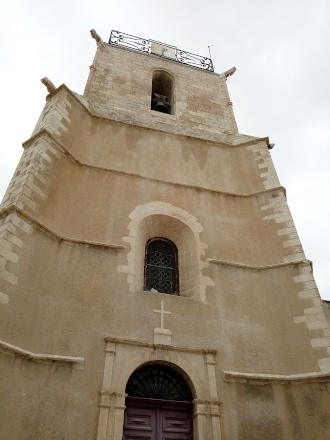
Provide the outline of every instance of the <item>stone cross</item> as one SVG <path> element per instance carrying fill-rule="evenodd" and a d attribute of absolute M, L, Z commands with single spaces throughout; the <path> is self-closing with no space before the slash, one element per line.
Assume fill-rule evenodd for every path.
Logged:
<path fill-rule="evenodd" d="M 169 315 L 173 314 L 171 312 L 164 310 L 164 300 L 161 300 L 161 305 L 160 310 L 153 310 L 153 312 L 158 313 L 160 313 L 161 322 L 160 329 L 164 329 L 164 316 L 165 314 Z"/>

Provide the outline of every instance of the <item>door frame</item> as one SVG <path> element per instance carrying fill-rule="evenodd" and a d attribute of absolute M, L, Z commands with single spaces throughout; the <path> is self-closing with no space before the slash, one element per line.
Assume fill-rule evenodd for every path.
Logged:
<path fill-rule="evenodd" d="M 221 440 L 221 404 L 218 391 L 216 369 L 216 350 L 211 348 L 201 348 L 159 345 L 130 339 L 123 339 L 107 336 L 105 340 L 105 360 L 102 386 L 100 392 L 100 408 L 97 435 L 97 440 L 122 440 L 126 394 L 125 390 L 128 379 L 136 369 L 148 363 L 162 363 L 180 371 L 191 388 L 193 395 L 193 440 Z"/>

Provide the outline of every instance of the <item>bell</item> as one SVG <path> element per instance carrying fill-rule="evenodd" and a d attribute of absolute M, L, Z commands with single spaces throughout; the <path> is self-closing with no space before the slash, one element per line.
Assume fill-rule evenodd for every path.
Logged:
<path fill-rule="evenodd" d="M 153 93 L 152 98 L 152 107 L 151 105 L 152 110 L 158 111 L 160 112 L 169 114 L 171 109 L 171 105 L 170 104 L 167 96 L 156 93 Z"/>

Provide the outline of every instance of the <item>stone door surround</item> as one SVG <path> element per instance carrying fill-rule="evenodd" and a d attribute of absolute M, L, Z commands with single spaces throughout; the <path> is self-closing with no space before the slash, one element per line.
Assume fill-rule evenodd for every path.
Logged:
<path fill-rule="evenodd" d="M 134 340 L 105 337 L 105 362 L 102 388 L 100 392 L 100 409 L 98 425 L 97 440 L 122 440 L 126 394 L 125 393 L 126 384 L 130 376 L 138 367 L 148 363 L 163 363 L 177 370 L 185 379 L 191 388 L 193 396 L 193 440 L 221 440 L 220 402 L 218 396 L 216 380 L 216 350 L 155 344 Z"/>

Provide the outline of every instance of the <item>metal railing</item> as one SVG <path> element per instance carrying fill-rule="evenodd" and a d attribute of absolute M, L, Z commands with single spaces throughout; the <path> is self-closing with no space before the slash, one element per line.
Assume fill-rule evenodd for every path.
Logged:
<path fill-rule="evenodd" d="M 182 50 L 179 49 L 174 46 L 168 45 L 154 40 L 137 37 L 116 30 L 112 30 L 110 35 L 109 44 L 116 45 L 142 52 L 160 56 L 161 57 L 169 59 L 198 68 L 213 72 L 214 70 L 213 64 L 211 58 L 205 57 Z"/>

